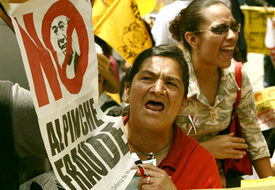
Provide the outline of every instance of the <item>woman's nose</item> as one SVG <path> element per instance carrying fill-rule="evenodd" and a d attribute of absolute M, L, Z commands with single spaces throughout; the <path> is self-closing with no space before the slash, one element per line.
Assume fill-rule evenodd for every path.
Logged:
<path fill-rule="evenodd" d="M 228 39 L 236 39 L 237 41 L 239 34 L 238 32 L 235 32 L 230 29 L 229 29 L 228 33 L 226 37 Z"/>
<path fill-rule="evenodd" d="M 165 86 L 164 82 L 160 79 L 156 80 L 152 89 L 155 94 L 160 95 L 164 95 L 165 91 Z"/>

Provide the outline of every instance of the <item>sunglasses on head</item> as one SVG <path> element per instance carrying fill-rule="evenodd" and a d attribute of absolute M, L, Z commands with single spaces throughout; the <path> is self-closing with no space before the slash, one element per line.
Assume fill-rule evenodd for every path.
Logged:
<path fill-rule="evenodd" d="M 217 35 L 221 35 L 226 34 L 229 30 L 230 28 L 233 32 L 237 33 L 240 32 L 241 24 L 236 22 L 235 23 L 231 23 L 229 26 L 225 24 L 220 24 L 213 26 L 209 29 L 196 31 L 192 33 L 198 33 L 203 32 L 209 30 L 213 33 Z"/>

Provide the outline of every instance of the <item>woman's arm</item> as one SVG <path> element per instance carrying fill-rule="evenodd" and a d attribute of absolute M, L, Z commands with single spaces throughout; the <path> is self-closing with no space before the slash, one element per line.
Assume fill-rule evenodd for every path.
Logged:
<path fill-rule="evenodd" d="M 35 157 L 47 158 L 47 155 L 40 131 L 38 120 L 33 103 L 32 96 L 31 98 L 31 93 L 27 90 L 21 87 L 17 83 L 13 87 L 13 111 L 12 115 L 13 123 L 13 128 L 15 148 L 18 157 L 37 156 Z"/>
<path fill-rule="evenodd" d="M 257 173 L 260 178 L 264 178 L 266 177 L 273 176 L 273 173 L 271 168 L 270 159 L 269 157 L 265 157 L 263 158 L 262 158 L 252 161 L 254 167 Z"/>

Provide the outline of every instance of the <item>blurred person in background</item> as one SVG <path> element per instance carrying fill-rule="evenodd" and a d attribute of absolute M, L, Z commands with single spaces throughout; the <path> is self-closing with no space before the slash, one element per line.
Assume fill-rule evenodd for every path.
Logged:
<path fill-rule="evenodd" d="M 244 19 L 244 15 L 240 7 L 241 6 L 239 0 L 231 0 L 231 11 L 233 16 L 237 22 L 241 24 L 240 32 L 239 33 L 239 37 L 237 43 L 237 47 L 235 52 L 233 55 L 234 59 L 243 63 L 247 62 L 247 46 L 244 34 L 244 24 L 245 26 Z"/>
<path fill-rule="evenodd" d="M 109 60 L 105 55 L 101 54 L 97 54 L 98 64 L 98 73 L 99 71 L 98 80 L 99 101 L 99 106 L 103 112 L 107 115 L 114 116 L 120 116 L 122 113 L 122 109 L 118 103 L 107 94 L 107 92 L 112 93 L 118 93 L 120 90 L 121 85 L 119 80 L 117 80 L 115 76 Z"/>
<path fill-rule="evenodd" d="M 24 68 L 23 62 L 18 43 L 14 31 L 11 20 L 2 5 L 2 2 L 0 2 L 0 50 L 1 48 L 0 55 L 0 80 L 8 80 L 14 83 L 18 83 L 20 86 L 26 88 L 24 89 L 29 89 L 29 87 L 26 75 Z"/>
<path fill-rule="evenodd" d="M 153 36 L 154 42 L 155 40 L 155 45 L 158 45 L 166 43 L 177 43 L 177 41 L 173 39 L 169 30 L 169 24 L 177 15 L 182 9 L 187 7 L 188 5 L 192 0 L 178 0 L 164 6 L 157 14 L 151 32 Z"/>
<path fill-rule="evenodd" d="M 46 154 L 39 130 L 33 130 L 37 127 L 39 128 L 36 113 L 34 109 L 30 92 L 28 91 L 29 87 L 19 47 L 11 20 L 3 6 L 8 2 L 0 0 L 0 5 L 0 62 L 0 101 L 1 137 L 0 146 L 5 156 L 1 156 L 1 170 L 0 189 L 18 189 L 18 184 L 23 182 L 37 175 L 46 171 L 50 168 L 46 158 Z M 30 133 L 34 133 L 34 138 L 27 139 L 24 142 L 24 137 Z M 33 144 L 33 149 L 28 147 L 29 144 Z M 38 145 L 35 143 L 38 139 Z"/>
<path fill-rule="evenodd" d="M 275 63 L 272 63 L 272 61 L 269 55 L 265 55 L 264 58 L 264 87 L 267 88 L 265 87 L 275 86 Z M 275 7 L 275 0 L 266 0 L 269 6 Z M 272 19 L 273 24 L 273 28 L 275 28 L 275 15 Z M 274 143 L 275 145 L 275 142 L 273 142 Z"/>
<path fill-rule="evenodd" d="M 19 185 L 20 184 L 29 179 L 46 171 L 45 166 L 45 159 L 47 156 L 40 131 L 37 116 L 33 104 L 31 93 L 18 85 L 19 84 L 14 84 L 9 81 L 0 81 L 0 117 L 1 121 L 0 146 L 4 155 L 1 156 L 0 167 L 1 171 L 0 180 L 0 189 L 18 189 Z"/>

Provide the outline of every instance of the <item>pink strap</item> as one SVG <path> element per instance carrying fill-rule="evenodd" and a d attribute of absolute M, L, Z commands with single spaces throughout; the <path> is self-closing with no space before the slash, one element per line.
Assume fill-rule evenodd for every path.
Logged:
<path fill-rule="evenodd" d="M 239 104 L 241 95 L 242 79 L 242 73 L 241 69 L 242 67 L 242 63 L 240 62 L 234 61 L 235 65 L 235 78 L 238 85 L 240 89 L 237 92 L 237 97 L 235 102 L 233 106 L 235 108 L 237 108 L 238 104 Z"/>

